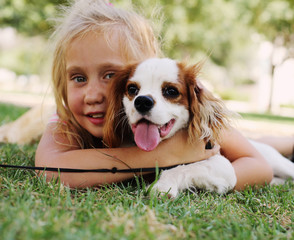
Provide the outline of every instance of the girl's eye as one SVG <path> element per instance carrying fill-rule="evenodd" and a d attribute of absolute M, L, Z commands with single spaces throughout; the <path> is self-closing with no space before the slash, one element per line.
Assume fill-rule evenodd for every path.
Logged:
<path fill-rule="evenodd" d="M 169 98 L 175 98 L 179 96 L 179 92 L 177 88 L 173 87 L 166 87 L 162 89 L 163 95 L 164 97 Z"/>
<path fill-rule="evenodd" d="M 104 78 L 105 79 L 110 79 L 116 74 L 114 73 L 109 73 L 105 75 Z"/>
<path fill-rule="evenodd" d="M 130 84 L 129 86 L 128 84 L 127 90 L 129 95 L 132 96 L 136 96 L 137 95 L 139 91 L 138 87 L 134 84 Z"/>
<path fill-rule="evenodd" d="M 81 76 L 78 76 L 74 77 L 71 79 L 78 83 L 86 82 L 87 80 L 85 77 Z"/>

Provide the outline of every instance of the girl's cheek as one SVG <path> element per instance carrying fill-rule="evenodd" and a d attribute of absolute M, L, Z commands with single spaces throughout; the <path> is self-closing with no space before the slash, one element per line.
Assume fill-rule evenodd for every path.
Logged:
<path fill-rule="evenodd" d="M 72 112 L 80 108 L 82 99 L 81 99 L 82 97 L 80 92 L 75 89 L 69 88 L 68 91 L 68 95 L 67 99 L 70 111 L 72 111 Z"/>

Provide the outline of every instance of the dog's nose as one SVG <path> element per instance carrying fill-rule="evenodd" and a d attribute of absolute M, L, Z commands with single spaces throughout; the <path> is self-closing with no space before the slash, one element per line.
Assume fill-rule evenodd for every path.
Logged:
<path fill-rule="evenodd" d="M 154 105 L 154 101 L 152 97 L 148 96 L 138 96 L 135 100 L 134 104 L 137 111 L 143 114 L 151 110 Z"/>

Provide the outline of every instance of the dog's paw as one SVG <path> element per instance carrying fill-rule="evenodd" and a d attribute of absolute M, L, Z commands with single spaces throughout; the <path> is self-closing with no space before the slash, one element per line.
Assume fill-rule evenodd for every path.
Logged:
<path fill-rule="evenodd" d="M 237 181 L 235 173 L 233 168 L 231 164 L 227 159 L 220 155 L 217 155 L 212 157 L 205 161 L 198 162 L 191 164 L 189 171 L 192 173 L 190 177 L 192 182 L 192 186 L 198 189 L 206 190 L 212 192 L 216 192 L 219 194 L 224 194 L 231 190 L 235 187 Z"/>
<path fill-rule="evenodd" d="M 169 170 L 163 171 L 157 183 L 155 183 L 151 191 L 151 192 L 156 193 L 167 194 L 169 197 L 174 198 L 178 195 L 178 193 L 184 190 L 193 188 L 207 190 L 205 191 L 216 192 L 219 194 L 224 194 L 231 190 L 235 187 L 237 181 L 235 173 L 231 163 L 224 157 L 220 155 L 216 155 L 206 160 L 187 165 L 183 165 L 173 168 Z"/>
<path fill-rule="evenodd" d="M 152 186 L 151 193 L 155 194 L 166 195 L 166 193 L 169 198 L 176 198 L 180 191 L 184 189 L 181 188 L 181 181 L 183 172 L 181 170 L 186 166 L 180 166 L 164 171 L 163 171 L 160 176 L 160 177 L 156 183 Z"/>
<path fill-rule="evenodd" d="M 219 194 L 224 194 L 228 192 L 233 189 L 233 186 L 232 186 L 227 182 L 222 179 L 216 178 L 211 178 L 206 181 L 203 179 L 199 179 L 193 179 L 193 186 L 198 189 L 202 189 L 211 192 L 215 192 Z"/>
<path fill-rule="evenodd" d="M 166 195 L 170 198 L 176 198 L 178 194 L 178 188 L 169 184 L 167 184 L 160 180 L 158 180 L 158 182 L 153 185 L 151 190 L 151 194 L 154 195 L 159 195 L 157 194 L 164 196 Z"/>

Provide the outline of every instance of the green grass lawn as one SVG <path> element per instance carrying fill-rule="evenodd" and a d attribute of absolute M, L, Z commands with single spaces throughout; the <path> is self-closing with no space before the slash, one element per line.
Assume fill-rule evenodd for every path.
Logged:
<path fill-rule="evenodd" d="M 17 119 L 17 118 L 28 110 L 28 108 L 20 107 L 8 104 L 4 104 L 0 103 L 0 126 L 4 124 L 14 120 Z"/>
<path fill-rule="evenodd" d="M 172 200 L 165 197 L 160 198 L 148 196 L 143 182 L 139 179 L 123 184 L 106 186 L 102 188 L 76 190 L 70 189 L 56 182 L 47 182 L 32 171 L 5 169 L 0 169 L 0 239 L 6 240 L 11 239 L 129 239 L 283 239 L 294 239 L 294 184 L 288 181 L 284 186 L 266 187 L 254 190 L 250 188 L 242 192 L 233 192 L 222 196 L 215 194 L 200 191 L 196 193 L 184 192 L 176 199 Z M 33 165 L 36 145 L 19 146 L 12 144 L 0 144 L 0 153 L 1 163 L 24 165 Z M 18 115 L 23 113 L 23 109 L 8 106 L 8 112 L 2 111 L 4 106 L 0 105 L 0 122 L 15 118 L 11 113 Z"/>
<path fill-rule="evenodd" d="M 242 118 L 250 120 L 259 121 L 265 121 L 281 123 L 288 124 L 294 124 L 294 119 L 293 117 L 281 116 L 274 115 L 268 114 L 249 113 L 248 113 L 238 113 L 240 114 Z"/>

